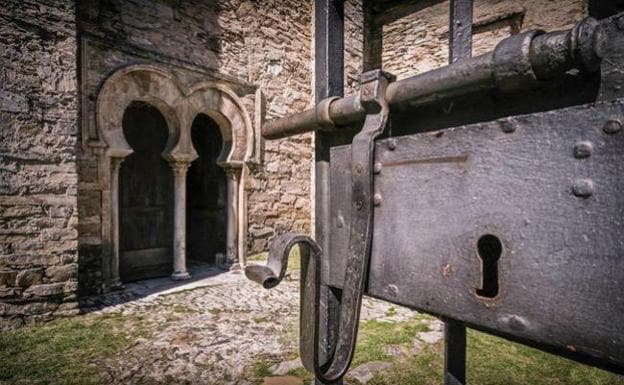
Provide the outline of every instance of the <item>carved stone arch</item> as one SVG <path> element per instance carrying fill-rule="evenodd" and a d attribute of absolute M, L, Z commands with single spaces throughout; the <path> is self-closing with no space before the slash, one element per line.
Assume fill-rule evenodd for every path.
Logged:
<path fill-rule="evenodd" d="M 142 101 L 150 104 L 159 110 L 165 119 L 169 130 L 168 141 L 162 155 L 172 166 L 174 178 L 174 253 L 173 279 L 186 279 L 189 275 L 186 270 L 185 238 L 186 192 L 186 172 L 191 162 L 199 156 L 191 141 L 191 127 L 197 114 L 204 114 L 215 120 L 221 131 L 224 143 L 217 163 L 226 170 L 228 195 L 227 242 L 227 261 L 230 266 L 237 266 L 244 254 L 246 219 L 246 201 L 244 185 L 246 166 L 254 154 L 255 144 L 254 132 L 249 115 L 239 97 L 225 85 L 212 82 L 203 82 L 188 88 L 182 85 L 173 73 L 154 65 L 142 64 L 122 68 L 109 77 L 100 88 L 96 104 L 96 119 L 98 136 L 106 144 L 106 151 L 100 153 L 101 174 L 103 178 L 103 189 L 108 190 L 109 198 L 102 200 L 102 240 L 110 246 L 109 258 L 103 258 L 103 271 L 109 287 L 119 286 L 119 171 L 122 160 L 133 151 L 125 139 L 122 123 L 125 110 L 133 101 Z"/>
<path fill-rule="evenodd" d="M 192 145 L 190 135 L 190 128 L 195 117 L 199 114 L 205 114 L 214 120 L 219 127 L 223 138 L 223 146 L 217 162 L 225 168 L 239 168 L 251 158 L 254 148 L 254 136 L 253 129 L 249 114 L 241 101 L 234 92 L 224 85 L 212 82 L 203 82 L 193 87 L 189 90 L 186 98 L 176 107 L 183 129 L 176 147 L 172 150 L 172 154 L 196 153 Z"/>
<path fill-rule="evenodd" d="M 167 122 L 169 133 L 168 141 L 162 156 L 169 159 L 171 151 L 179 139 L 181 123 L 173 106 L 178 105 L 184 97 L 184 93 L 172 74 L 155 66 L 149 65 L 135 65 L 120 69 L 107 79 L 100 90 L 97 100 L 96 111 L 98 133 L 107 146 L 108 156 L 115 158 L 122 158 L 133 152 L 123 135 L 122 119 L 126 109 L 133 101 L 141 101 L 149 103 L 159 110 Z"/>

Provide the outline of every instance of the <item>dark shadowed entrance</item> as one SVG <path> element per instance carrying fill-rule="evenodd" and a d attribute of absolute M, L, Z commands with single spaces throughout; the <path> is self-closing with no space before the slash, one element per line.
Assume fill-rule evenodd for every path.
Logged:
<path fill-rule="evenodd" d="M 189 259 L 200 262 L 215 264 L 216 260 L 215 255 L 226 251 L 226 240 L 227 218 L 226 209 L 227 199 L 226 176 L 224 171 L 216 162 L 222 147 L 223 141 L 219 127 L 215 121 L 203 114 L 199 114 L 194 120 L 191 131 L 192 143 L 199 156 L 190 166 L 187 177 L 187 255 Z"/>
<path fill-rule="evenodd" d="M 142 102 L 132 102 L 123 115 L 123 128 L 124 136 L 134 152 L 127 157 L 121 165 L 119 181 L 120 188 L 120 278 L 125 282 L 151 277 L 167 275 L 171 273 L 172 265 L 173 209 L 173 181 L 170 167 L 161 155 L 167 143 L 168 133 L 166 121 L 156 107 Z"/>

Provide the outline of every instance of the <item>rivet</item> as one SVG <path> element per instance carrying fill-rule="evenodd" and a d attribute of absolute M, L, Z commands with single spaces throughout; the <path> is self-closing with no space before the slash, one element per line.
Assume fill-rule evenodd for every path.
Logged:
<path fill-rule="evenodd" d="M 361 200 L 357 200 L 355 203 L 356 208 L 358 211 L 361 210 L 363 206 L 363 202 Z"/>
<path fill-rule="evenodd" d="M 593 148 L 593 146 L 591 142 L 587 141 L 580 141 L 575 144 L 574 149 L 574 154 L 575 158 L 580 159 L 586 158 L 590 156 L 592 152 Z"/>
<path fill-rule="evenodd" d="M 392 295 L 397 295 L 399 290 L 397 286 L 393 284 L 391 284 L 387 286 L 387 291 Z"/>
<path fill-rule="evenodd" d="M 387 145 L 389 150 L 394 151 L 396 148 L 396 141 L 394 139 L 390 139 L 392 140 L 389 140 Z"/>
<path fill-rule="evenodd" d="M 618 132 L 622 129 L 622 124 L 619 120 L 613 119 L 607 121 L 603 127 L 603 131 L 608 134 L 614 134 Z"/>
<path fill-rule="evenodd" d="M 594 191 L 594 184 L 592 180 L 588 179 L 578 179 L 574 181 L 572 188 L 573 194 L 578 197 L 586 198 L 592 195 Z"/>
<path fill-rule="evenodd" d="M 510 119 L 504 119 L 499 122 L 501 130 L 505 133 L 511 133 L 515 132 L 516 128 L 515 126 Z"/>
<path fill-rule="evenodd" d="M 377 193 L 375 193 L 373 197 L 373 202 L 375 206 L 379 206 L 382 202 L 382 198 L 381 194 Z"/>
<path fill-rule="evenodd" d="M 616 25 L 618 29 L 623 30 L 624 30 L 624 16 L 620 17 L 616 20 Z"/>
<path fill-rule="evenodd" d="M 373 170 L 375 174 L 379 174 L 381 172 L 382 168 L 382 164 L 380 162 L 376 162 L 375 161 Z"/>
<path fill-rule="evenodd" d="M 342 215 L 338 215 L 337 220 L 337 227 L 340 228 L 344 227 L 344 217 Z"/>

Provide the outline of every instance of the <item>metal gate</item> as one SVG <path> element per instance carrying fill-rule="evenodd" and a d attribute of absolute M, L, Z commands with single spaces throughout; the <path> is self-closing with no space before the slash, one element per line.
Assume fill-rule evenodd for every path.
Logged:
<path fill-rule="evenodd" d="M 315 1 L 316 98 L 318 103 L 315 109 L 264 124 L 263 134 L 268 140 L 315 130 L 316 172 L 316 239 L 287 233 L 274 239 L 267 266 L 248 266 L 247 276 L 269 288 L 278 284 L 284 275 L 290 247 L 302 245 L 301 356 L 306 368 L 315 373 L 318 384 L 340 384 L 350 364 L 357 334 L 361 297 L 365 294 L 432 314 L 445 320 L 445 384 L 465 384 L 466 326 L 615 372 L 624 373 L 624 194 L 624 131 L 624 13 L 619 15 L 616 2 L 589 1 L 589 16 L 567 31 L 547 32 L 535 30 L 514 35 L 501 41 L 492 52 L 471 58 L 473 3 L 469 0 L 450 0 L 450 65 L 399 81 L 381 70 L 381 25 L 402 12 L 412 12 L 433 2 L 364 1 L 364 71 L 358 96 L 343 97 L 343 3 L 336 0 Z M 442 105 L 453 105 L 452 111 L 440 114 Z"/>

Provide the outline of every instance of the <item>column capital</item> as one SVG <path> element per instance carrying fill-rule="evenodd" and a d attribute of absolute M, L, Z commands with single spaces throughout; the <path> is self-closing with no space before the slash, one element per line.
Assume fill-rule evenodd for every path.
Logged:
<path fill-rule="evenodd" d="M 168 163 L 176 175 L 177 174 L 185 174 L 190 166 L 191 162 L 189 161 L 172 161 Z"/>
<path fill-rule="evenodd" d="M 118 171 L 121 165 L 125 159 L 124 157 L 111 157 L 111 167 L 113 171 Z"/>

